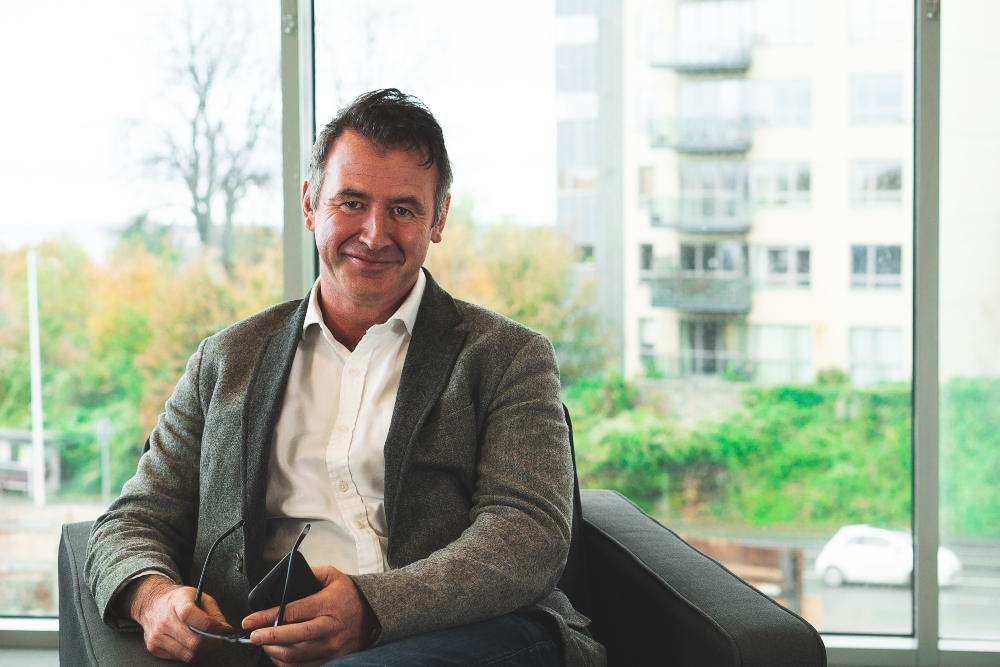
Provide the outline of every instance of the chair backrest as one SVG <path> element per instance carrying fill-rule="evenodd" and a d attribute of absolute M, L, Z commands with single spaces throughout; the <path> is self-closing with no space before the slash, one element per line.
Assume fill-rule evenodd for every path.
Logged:
<path fill-rule="evenodd" d="M 588 617 L 592 617 L 591 598 L 586 555 L 584 547 L 583 521 L 579 485 L 577 477 L 572 423 L 568 409 L 563 405 L 564 413 L 569 433 L 569 437 L 574 470 L 573 513 L 571 528 L 571 542 L 566 565 L 557 587 L 566 594 L 576 610 Z"/>

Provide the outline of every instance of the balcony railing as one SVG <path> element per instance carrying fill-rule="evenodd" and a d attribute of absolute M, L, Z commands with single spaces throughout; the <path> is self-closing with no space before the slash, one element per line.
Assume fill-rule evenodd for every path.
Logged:
<path fill-rule="evenodd" d="M 733 276 L 717 277 L 709 273 L 701 273 L 682 271 L 677 271 L 670 275 L 655 275 L 649 279 L 651 291 L 651 305 L 655 307 L 665 307 L 693 313 L 748 313 L 751 306 L 751 288 L 749 279 L 744 276 Z"/>
<path fill-rule="evenodd" d="M 688 74 L 731 73 L 745 73 L 751 67 L 751 46 L 747 44 L 721 44 L 699 43 L 697 44 L 679 44 L 673 47 L 665 44 L 655 44 L 651 50 L 650 60 L 651 66 L 672 69 L 678 72 Z"/>
<path fill-rule="evenodd" d="M 648 374 L 668 378 L 691 377 L 726 377 L 736 380 L 750 379 L 749 361 L 744 353 L 719 350 L 699 350 L 685 349 L 676 354 L 662 354 L 658 355 L 648 354 L 642 356 L 642 362 Z"/>
<path fill-rule="evenodd" d="M 651 127 L 651 143 L 653 147 L 663 147 L 672 148 L 682 153 L 700 154 L 723 153 L 744 153 L 750 150 L 752 143 L 753 124 L 749 117 L 729 118 L 699 117 L 695 118 L 655 119 Z"/>
<path fill-rule="evenodd" d="M 647 203 L 650 213 L 650 222 L 652 226 L 673 227 L 682 232 L 697 233 L 745 233 L 750 230 L 752 221 L 752 208 L 748 199 L 735 197 L 681 197 L 674 198 L 650 198 Z"/>

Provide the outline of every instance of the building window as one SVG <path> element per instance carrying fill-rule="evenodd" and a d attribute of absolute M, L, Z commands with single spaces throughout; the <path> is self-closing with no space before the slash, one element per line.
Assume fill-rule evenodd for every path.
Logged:
<path fill-rule="evenodd" d="M 595 261 L 594 246 L 591 244 L 580 244 L 576 246 L 576 258 L 579 263 L 592 263 Z"/>
<path fill-rule="evenodd" d="M 810 249 L 806 247 L 782 246 L 760 246 L 756 254 L 757 270 L 757 284 L 761 287 L 809 287 L 811 282 L 810 277 Z"/>
<path fill-rule="evenodd" d="M 745 271 L 745 259 L 746 245 L 736 241 L 713 243 L 680 243 L 680 267 L 683 272 L 724 275 L 743 275 Z"/>
<path fill-rule="evenodd" d="M 651 318 L 641 318 L 639 321 L 639 337 L 640 359 L 648 375 L 656 371 L 655 350 L 657 338 L 656 321 Z"/>
<path fill-rule="evenodd" d="M 680 364 L 680 370 L 683 375 L 717 375 L 723 372 L 727 356 L 725 350 L 725 323 L 718 321 L 689 321 L 680 322 L 681 353 Z"/>
<path fill-rule="evenodd" d="M 709 0 L 702 2 L 683 2 L 677 4 L 677 50 L 673 57 L 679 62 L 694 63 L 723 63 L 736 61 L 744 57 L 753 40 L 753 4 L 746 0 Z"/>
<path fill-rule="evenodd" d="M 868 205 L 882 203 L 900 203 L 902 199 L 902 170 L 901 163 L 897 161 L 854 161 L 851 166 L 851 204 L 856 205 Z"/>
<path fill-rule="evenodd" d="M 853 124 L 902 122 L 903 101 L 902 96 L 903 86 L 902 77 L 897 75 L 855 76 L 851 81 L 851 117 Z"/>
<path fill-rule="evenodd" d="M 860 41 L 865 40 L 900 38 L 904 36 L 908 19 L 911 15 L 913 3 L 906 0 L 851 0 L 850 9 L 850 27 L 852 39 Z"/>
<path fill-rule="evenodd" d="M 654 267 L 654 246 L 651 244 L 640 244 L 639 248 L 640 252 L 640 271 L 645 272 L 651 272 Z"/>
<path fill-rule="evenodd" d="M 756 206 L 784 206 L 809 204 L 811 197 L 811 178 L 810 165 L 803 163 L 754 163 L 750 170 L 750 198 Z"/>
<path fill-rule="evenodd" d="M 804 383 L 812 381 L 812 333 L 809 326 L 752 325 L 750 329 L 750 349 L 753 377 L 754 381 L 767 384 Z"/>
<path fill-rule="evenodd" d="M 850 377 L 853 384 L 863 386 L 883 382 L 899 382 L 903 380 L 902 330 L 898 328 L 876 328 L 854 327 L 850 329 Z"/>
<path fill-rule="evenodd" d="M 852 245 L 851 250 L 851 287 L 860 289 L 881 288 L 900 289 L 902 284 L 901 275 L 902 261 L 900 245 Z"/>
<path fill-rule="evenodd" d="M 559 170 L 558 177 L 558 187 L 560 191 L 567 192 L 583 192 L 588 193 L 597 191 L 598 185 L 598 176 L 596 168 L 577 167 L 579 168 L 564 168 Z"/>
<path fill-rule="evenodd" d="M 688 119 L 711 118 L 741 119 L 747 116 L 749 111 L 748 96 L 748 82 L 741 79 L 723 79 L 717 80 L 680 82 L 678 89 L 680 117 Z"/>

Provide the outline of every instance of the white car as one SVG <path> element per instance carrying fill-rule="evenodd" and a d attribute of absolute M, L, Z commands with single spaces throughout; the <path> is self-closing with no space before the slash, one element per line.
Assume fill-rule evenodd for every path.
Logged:
<path fill-rule="evenodd" d="M 910 585 L 913 567 L 913 549 L 912 538 L 908 533 L 871 527 L 867 525 L 849 525 L 841 528 L 822 549 L 815 563 L 815 570 L 826 586 L 837 587 L 845 583 Z M 940 546 L 938 553 L 938 573 L 939 585 L 948 586 L 954 583 L 962 568 L 961 562 L 952 550 Z"/>

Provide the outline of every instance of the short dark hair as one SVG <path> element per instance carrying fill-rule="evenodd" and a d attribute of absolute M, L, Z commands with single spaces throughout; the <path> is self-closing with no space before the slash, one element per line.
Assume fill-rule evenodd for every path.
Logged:
<path fill-rule="evenodd" d="M 340 111 L 321 131 L 312 149 L 309 170 L 309 196 L 313 210 L 318 207 L 325 163 L 337 139 L 347 130 L 355 131 L 376 147 L 392 150 L 419 150 L 427 155 L 421 166 L 437 168 L 433 225 L 440 222 L 445 200 L 452 183 L 453 175 L 441 127 L 429 110 L 418 98 L 403 93 L 394 87 L 364 93 Z"/>

